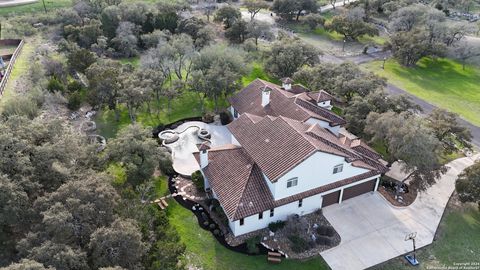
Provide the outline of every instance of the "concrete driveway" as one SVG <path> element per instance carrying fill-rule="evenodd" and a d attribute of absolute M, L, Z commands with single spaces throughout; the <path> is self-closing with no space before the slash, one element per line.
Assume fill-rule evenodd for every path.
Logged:
<path fill-rule="evenodd" d="M 417 231 L 416 243 L 418 248 L 428 245 L 432 242 L 446 205 L 453 191 L 456 178 L 463 169 L 473 164 L 475 159 L 480 158 L 479 154 L 472 157 L 461 158 L 448 163 L 449 170 L 439 181 L 425 192 L 419 194 L 414 203 L 407 207 L 400 208 L 391 206 L 378 192 L 366 194 L 345 201 L 341 204 L 334 205 L 324 208 L 323 213 L 341 236 L 341 242 L 339 246 L 321 253 L 321 255 L 333 270 L 347 269 L 349 270 L 364 269 L 383 262 L 413 250 L 411 241 L 404 241 L 406 234 Z"/>

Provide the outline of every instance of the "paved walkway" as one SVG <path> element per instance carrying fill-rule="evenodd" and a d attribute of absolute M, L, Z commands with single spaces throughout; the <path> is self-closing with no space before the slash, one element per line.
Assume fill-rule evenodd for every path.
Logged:
<path fill-rule="evenodd" d="M 198 152 L 197 144 L 202 144 L 203 140 L 199 139 L 197 135 L 198 127 L 208 130 L 211 135 L 211 145 L 214 147 L 231 143 L 231 134 L 226 126 L 208 124 L 197 121 L 191 121 L 183 124 L 176 128 L 175 131 L 180 132 L 178 141 L 167 145 L 172 151 L 173 167 L 175 171 L 182 175 L 190 175 L 194 172 L 200 169 L 198 164 L 193 155 L 194 152 Z"/>
<path fill-rule="evenodd" d="M 449 198 L 454 190 L 455 181 L 459 173 L 465 168 L 473 164 L 475 159 L 480 159 L 480 153 L 472 157 L 461 158 L 448 163 L 449 170 L 439 181 L 425 192 L 420 194 L 412 205 L 402 208 L 392 207 L 379 193 L 367 194 L 346 201 L 339 205 L 334 205 L 324 208 L 323 212 L 325 216 L 341 236 L 342 240 L 339 246 L 320 253 L 333 270 L 354 270 L 367 268 L 412 251 L 412 243 L 404 241 L 405 235 L 412 232 L 417 232 L 416 242 L 418 248 L 431 244 Z"/>

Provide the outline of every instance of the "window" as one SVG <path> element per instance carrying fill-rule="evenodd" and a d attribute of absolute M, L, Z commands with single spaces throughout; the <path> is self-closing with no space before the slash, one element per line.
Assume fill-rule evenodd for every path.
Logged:
<path fill-rule="evenodd" d="M 298 182 L 298 178 L 296 177 L 292 178 L 287 180 L 287 188 L 294 187 L 292 186 L 297 186 Z"/>
<path fill-rule="evenodd" d="M 244 219 L 242 219 L 244 218 L 240 219 L 240 226 L 243 226 L 244 224 Z"/>
<path fill-rule="evenodd" d="M 235 108 L 234 111 L 234 118 L 238 118 L 239 114 L 238 116 L 238 112 Z"/>
<path fill-rule="evenodd" d="M 339 165 L 334 166 L 333 170 L 333 174 L 339 173 L 343 171 L 343 164 L 339 164 Z"/>
<path fill-rule="evenodd" d="M 303 199 L 300 199 L 298 202 L 298 207 L 302 207 L 303 201 Z"/>
<path fill-rule="evenodd" d="M 259 221 L 260 220 L 263 219 L 263 212 L 260 212 L 258 216 Z"/>
<path fill-rule="evenodd" d="M 273 217 L 274 215 L 274 209 L 270 209 L 270 217 Z"/>

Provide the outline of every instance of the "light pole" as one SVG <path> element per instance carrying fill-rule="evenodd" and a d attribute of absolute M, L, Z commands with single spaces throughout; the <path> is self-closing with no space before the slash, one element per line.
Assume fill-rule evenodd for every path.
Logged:
<path fill-rule="evenodd" d="M 346 51 L 345 50 L 346 39 L 343 39 L 343 43 L 342 52 Z"/>
<path fill-rule="evenodd" d="M 385 69 L 385 63 L 387 59 L 385 56 L 383 59 L 382 69 Z"/>

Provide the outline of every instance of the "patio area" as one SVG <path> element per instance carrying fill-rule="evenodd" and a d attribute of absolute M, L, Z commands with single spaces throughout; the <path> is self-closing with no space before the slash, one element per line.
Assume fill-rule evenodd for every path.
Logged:
<path fill-rule="evenodd" d="M 185 176 L 189 176 L 194 172 L 200 169 L 198 164 L 193 155 L 193 153 L 198 151 L 197 145 L 207 141 L 199 138 L 198 133 L 199 129 L 206 129 L 210 134 L 212 138 L 207 139 L 212 147 L 220 146 L 231 143 L 231 134 L 227 127 L 225 126 L 214 124 L 209 124 L 198 121 L 190 121 L 183 124 L 173 130 L 179 138 L 174 142 L 164 144 L 172 151 L 173 166 L 174 170 L 178 173 Z"/>

